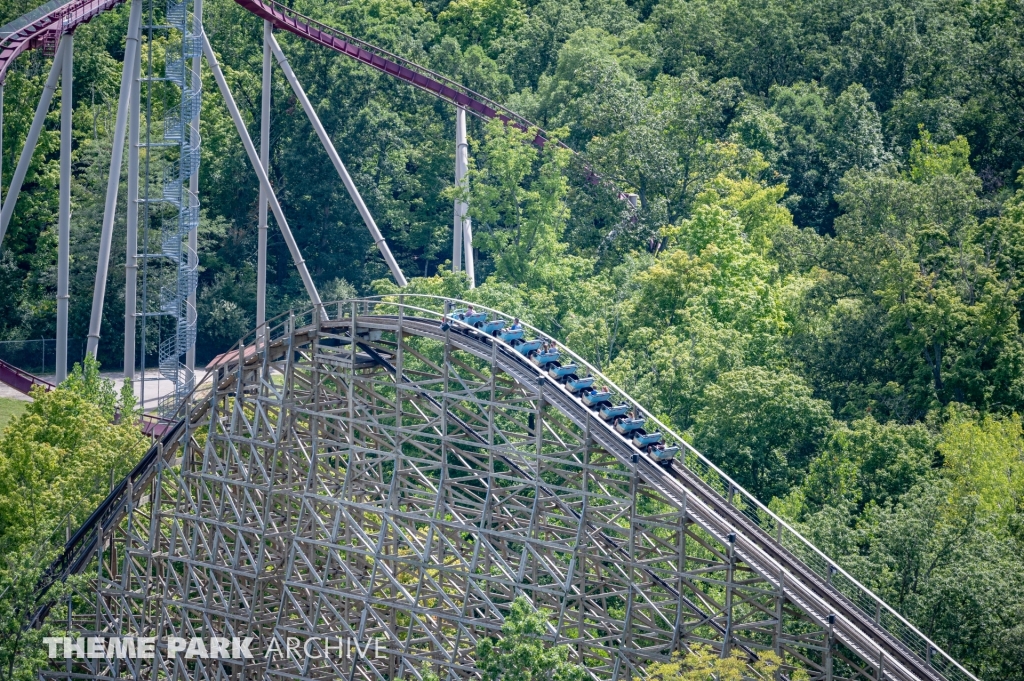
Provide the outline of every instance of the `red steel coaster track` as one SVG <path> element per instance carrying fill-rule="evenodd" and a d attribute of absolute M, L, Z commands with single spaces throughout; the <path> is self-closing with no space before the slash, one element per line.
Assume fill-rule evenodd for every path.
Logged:
<path fill-rule="evenodd" d="M 122 4 L 125 0 L 73 0 L 69 2 L 62 0 L 53 0 L 45 4 L 0 28 L 0 83 L 4 82 L 9 67 L 19 55 L 28 49 L 36 47 L 50 48 L 55 46 L 62 34 L 73 31 L 77 26 L 87 23 L 93 18 Z"/>
<path fill-rule="evenodd" d="M 498 119 L 522 131 L 536 130 L 532 143 L 541 148 L 548 142 L 547 133 L 516 112 L 434 71 L 312 19 L 274 0 L 234 0 L 243 8 L 280 29 L 335 51 L 399 80 L 406 82 L 444 101 L 460 107 L 485 120 Z M 4 81 L 9 66 L 22 52 L 32 47 L 56 45 L 60 34 L 71 31 L 100 14 L 121 4 L 126 0 L 77 0 L 70 2 L 52 1 L 0 29 L 0 84 Z M 592 184 L 599 184 L 602 178 L 586 166 L 587 181 Z M 612 187 L 621 200 L 627 195 Z M 561 141 L 557 143 L 563 148 L 575 152 Z"/>
<path fill-rule="evenodd" d="M 546 133 L 520 115 L 484 96 L 434 71 L 305 16 L 273 0 L 235 0 L 241 7 L 278 28 L 352 58 L 394 78 L 404 81 L 445 101 L 464 108 L 478 117 L 488 120 L 496 118 L 523 131 L 537 129 L 533 143 L 542 148 L 547 142 Z M 28 48 L 55 45 L 61 34 L 69 32 L 100 14 L 122 4 L 124 0 L 53 0 L 0 29 L 0 82 L 4 81 L 9 65 Z"/>

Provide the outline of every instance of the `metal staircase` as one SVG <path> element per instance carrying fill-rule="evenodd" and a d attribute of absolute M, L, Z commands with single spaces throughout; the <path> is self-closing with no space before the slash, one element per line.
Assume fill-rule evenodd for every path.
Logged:
<path fill-rule="evenodd" d="M 144 234 L 148 237 L 151 232 L 153 219 L 159 217 L 159 251 L 148 253 L 145 262 L 144 289 L 148 283 L 149 265 L 154 258 L 161 260 L 159 296 L 154 311 L 147 311 L 146 317 L 171 317 L 170 329 L 165 323 L 159 326 L 164 335 L 158 345 L 158 362 L 161 376 L 173 384 L 173 389 L 160 398 L 158 412 L 164 415 L 171 414 L 194 387 L 194 373 L 181 359 L 196 342 L 196 311 L 188 298 L 195 292 L 198 278 L 198 255 L 188 244 L 188 236 L 199 224 L 199 199 L 189 188 L 189 178 L 198 172 L 201 158 L 199 135 L 193 133 L 191 124 L 201 109 L 201 81 L 191 69 L 191 60 L 201 52 L 201 28 L 188 11 L 188 0 L 166 0 L 164 24 L 157 25 L 151 18 L 148 31 L 162 30 L 178 36 L 179 40 L 169 39 L 165 55 L 164 77 L 153 77 L 151 66 L 147 86 L 151 92 L 156 82 L 173 85 L 180 95 L 178 103 L 163 114 L 161 142 L 152 143 L 152 121 L 147 119 L 147 158 L 153 158 L 150 152 L 159 150 L 163 158 L 160 194 L 151 198 L 147 181 L 145 198 L 148 208 L 144 224 Z"/>

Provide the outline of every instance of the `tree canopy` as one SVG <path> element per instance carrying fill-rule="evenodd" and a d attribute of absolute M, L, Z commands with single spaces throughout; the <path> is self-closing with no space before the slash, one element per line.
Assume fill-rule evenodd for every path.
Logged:
<path fill-rule="evenodd" d="M 466 298 L 518 315 L 573 347 L 755 493 L 802 528 L 831 555 L 985 679 L 1022 680 L 1024 585 L 1024 455 L 1020 421 L 1024 408 L 1024 292 L 1019 273 L 1024 265 L 1024 94 L 1017 75 L 1024 60 L 1024 9 L 1011 2 L 749 0 L 296 0 L 295 9 L 447 75 L 522 114 L 579 153 L 525 143 L 531 133 L 471 119 L 469 204 L 475 232 L 477 289 L 450 271 L 455 113 L 430 95 L 285 33 L 278 39 L 410 282 L 410 290 Z M 82 378 L 82 385 L 42 398 L 0 442 L 0 535 L 25 546 L 53 520 L 32 506 L 50 498 L 93 504 L 97 481 L 138 453 L 107 420 L 116 398 Z M 396 291 L 360 217 L 279 72 L 273 78 L 271 178 L 322 297 Z M 200 362 L 222 351 L 255 323 L 257 183 L 222 102 L 203 98 L 198 355 Z M 82 338 L 87 327 L 127 13 L 123 6 L 76 31 L 71 303 L 71 335 Z M 55 329 L 57 168 L 56 112 L 52 111 L 0 254 L 0 340 L 52 337 Z M 203 22 L 252 133 L 258 128 L 261 23 L 229 0 L 206 0 Z M 8 184 L 49 64 L 42 54 L 21 58 L 6 80 L 2 186 Z M 124 196 L 122 192 L 98 358 L 116 366 L 122 347 Z M 282 239 L 270 230 L 268 316 L 305 305 L 304 290 Z M 0 22 L 24 12 L 24 2 L 0 0 Z M 153 98 L 153 120 L 161 120 L 170 99 Z M 637 194 L 637 210 L 626 211 L 618 192 Z M 154 329 L 145 348 L 154 363 L 160 333 Z M 82 478 L 68 478 L 65 462 L 81 462 Z M 204 70 L 205 91 L 217 90 Z"/>

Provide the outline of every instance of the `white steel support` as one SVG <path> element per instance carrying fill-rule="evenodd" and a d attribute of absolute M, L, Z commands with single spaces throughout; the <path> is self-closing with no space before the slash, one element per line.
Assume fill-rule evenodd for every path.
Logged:
<path fill-rule="evenodd" d="M 139 166 L 139 152 L 141 109 L 141 54 L 139 54 L 134 65 L 132 92 L 129 107 L 129 129 L 128 136 L 129 152 L 127 182 L 126 253 L 125 321 L 123 369 L 125 380 L 132 380 L 134 376 L 136 349 L 137 284 L 138 266 Z"/>
<path fill-rule="evenodd" d="M 199 92 L 201 88 L 201 69 L 202 57 L 199 53 L 193 56 L 192 63 L 191 87 L 193 92 Z M 197 106 L 190 124 L 190 143 L 193 148 L 199 147 L 200 141 L 200 107 Z M 203 4 L 202 0 L 194 0 L 193 9 L 194 25 L 193 32 L 196 36 L 202 33 L 202 26 Z M 188 237 L 189 252 L 198 258 L 198 227 L 189 232 Z M 193 172 L 189 179 L 189 192 L 194 196 L 198 197 L 199 187 L 199 172 Z M 195 344 L 193 343 L 186 352 L 186 365 L 190 371 L 194 372 L 195 366 Z M 196 310 L 196 292 L 194 288 L 188 296 L 188 303 L 191 309 Z"/>
<path fill-rule="evenodd" d="M 462 222 L 460 212 L 460 200 L 456 198 L 455 205 L 453 235 L 452 270 L 455 273 L 462 271 L 463 235 Z M 458 182 L 458 162 L 457 164 L 458 150 L 456 156 L 456 177 Z"/>
<path fill-rule="evenodd" d="M 269 203 L 266 191 L 261 184 L 259 198 L 258 251 L 257 258 L 257 287 L 256 316 L 257 334 L 262 336 L 262 328 L 266 320 L 266 288 L 268 211 Z M 270 43 L 272 28 L 270 21 L 264 21 L 263 64 L 261 114 L 261 135 L 260 154 L 261 164 L 269 172 L 270 114 L 272 91 L 271 71 L 272 67 Z"/>
<path fill-rule="evenodd" d="M 67 376 L 67 347 L 69 292 L 69 266 L 71 171 L 73 75 L 73 34 L 69 33 L 62 38 L 66 45 L 62 60 L 61 91 L 60 157 L 58 239 L 57 306 L 56 339 L 56 381 L 59 385 Z"/>
<path fill-rule="evenodd" d="M 130 97 L 132 89 L 133 66 L 138 57 L 140 34 L 141 0 L 132 0 L 126 42 L 126 46 L 115 126 L 110 166 L 101 234 L 88 337 L 87 352 L 96 357 L 99 342 L 103 307 L 120 178 Z"/>
<path fill-rule="evenodd" d="M 475 273 L 471 221 L 468 201 L 463 197 L 455 199 L 454 215 L 453 270 L 457 272 L 461 269 L 461 251 L 465 248 L 465 267 L 470 288 L 475 288 Z M 456 124 L 456 151 L 455 178 L 456 186 L 464 192 L 468 192 L 468 146 L 466 126 L 466 109 L 458 106 Z"/>
<path fill-rule="evenodd" d="M 218 63 L 205 31 L 202 36 L 204 54 L 248 156 L 261 184 L 261 188 L 265 190 L 271 208 L 310 298 L 316 308 L 326 317 L 326 312 L 291 231 L 264 168 L 261 163 L 249 134 Z"/>
<path fill-rule="evenodd" d="M 309 119 L 364 221 L 374 241 L 388 265 L 396 282 L 402 287 L 406 286 L 407 282 L 380 231 L 325 130 L 318 116 L 309 101 L 275 38 L 270 33 L 269 41 L 274 54 L 295 94 Z"/>
<path fill-rule="evenodd" d="M 0 243 L 1 245 L 11 219 L 25 177 L 29 166 L 53 96 L 61 70 L 66 42 L 61 40 L 54 58 L 53 62 L 38 103 L 24 146 L 9 187 L 6 199 L 0 211 Z"/>

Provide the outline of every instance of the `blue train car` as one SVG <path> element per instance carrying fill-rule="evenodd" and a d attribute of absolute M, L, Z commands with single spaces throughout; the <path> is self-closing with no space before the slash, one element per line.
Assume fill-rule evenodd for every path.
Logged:
<path fill-rule="evenodd" d="M 595 390 L 581 396 L 582 401 L 588 406 L 594 407 L 606 403 L 610 403 L 610 399 L 611 395 L 610 391 L 601 391 Z"/>
<path fill-rule="evenodd" d="M 500 330 L 504 327 L 505 321 L 501 319 L 490 321 L 485 323 L 480 327 L 483 332 L 489 335 L 497 335 Z"/>
<path fill-rule="evenodd" d="M 548 367 L 548 372 L 551 377 L 557 380 L 569 377 L 575 373 L 577 369 L 575 363 L 563 366 L 554 366 Z"/>
<path fill-rule="evenodd" d="M 648 454 L 656 461 L 662 463 L 673 460 L 679 451 L 679 446 L 671 446 L 669 447 L 660 447 L 649 448 Z"/>
<path fill-rule="evenodd" d="M 638 430 L 642 432 L 646 419 L 642 418 L 625 418 L 618 421 L 615 426 L 616 431 L 622 434 L 626 435 Z"/>
<path fill-rule="evenodd" d="M 550 350 L 546 352 L 538 352 L 531 358 L 534 363 L 543 368 L 547 365 L 558 361 L 560 354 L 557 350 Z"/>
<path fill-rule="evenodd" d="M 639 432 L 635 432 L 632 439 L 634 446 L 640 449 L 644 449 L 650 445 L 655 444 L 661 441 L 663 435 L 659 432 L 647 433 L 641 430 Z"/>
<path fill-rule="evenodd" d="M 545 341 L 538 339 L 526 341 L 516 346 L 516 349 L 525 356 L 529 356 L 530 353 L 539 350 Z"/>
<path fill-rule="evenodd" d="M 475 312 L 472 314 L 464 314 L 463 321 L 472 326 L 479 328 L 487 321 L 488 315 L 483 312 Z"/>
<path fill-rule="evenodd" d="M 521 328 L 517 329 L 502 330 L 498 333 L 498 337 L 505 342 L 513 345 L 523 340 L 524 336 L 524 330 Z"/>
<path fill-rule="evenodd" d="M 601 418 L 607 421 L 613 421 L 619 417 L 623 416 L 629 410 L 630 406 L 629 404 L 624 404 L 613 406 L 609 404 L 601 408 L 600 413 Z"/>
<path fill-rule="evenodd" d="M 591 388 L 595 381 L 595 377 L 590 376 L 588 377 L 567 380 L 566 387 L 573 393 L 580 393 L 580 392 Z"/>

